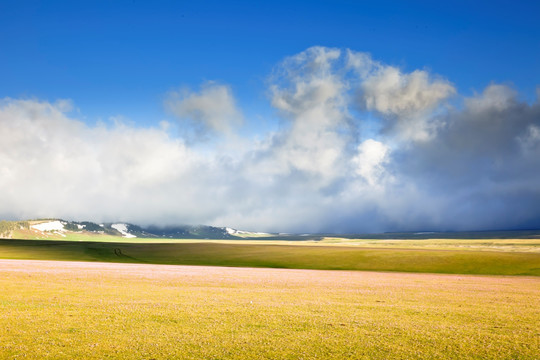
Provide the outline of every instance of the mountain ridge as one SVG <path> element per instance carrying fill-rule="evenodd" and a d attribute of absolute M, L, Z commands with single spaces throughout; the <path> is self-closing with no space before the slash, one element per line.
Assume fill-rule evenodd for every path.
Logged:
<path fill-rule="evenodd" d="M 247 239 L 260 240 L 318 240 L 335 238 L 348 239 L 375 239 L 384 240 L 407 239 L 518 239 L 540 239 L 540 230 L 495 230 L 473 231 L 431 231 L 399 232 L 342 234 L 330 233 L 296 234 L 292 233 L 270 233 L 239 230 L 229 227 L 217 227 L 205 225 L 191 225 L 159 226 L 155 225 L 143 226 L 122 222 L 95 223 L 88 221 L 69 221 L 57 218 L 10 221 L 0 220 L 0 238 L 11 239 L 45 240 L 98 241 L 112 241 L 116 239 L 137 241 L 137 239 L 204 239 L 243 240 Z"/>
<path fill-rule="evenodd" d="M 127 238 L 160 239 L 239 239 L 264 235 L 270 236 L 273 234 L 244 231 L 226 227 L 217 227 L 205 225 L 182 225 L 161 227 L 153 225 L 145 227 L 125 222 L 118 222 L 96 223 L 88 221 L 70 221 L 57 218 L 41 219 L 19 221 L 0 221 L 0 237 L 7 238 L 38 239 L 62 239 L 73 235 L 86 236 L 106 236 Z"/>

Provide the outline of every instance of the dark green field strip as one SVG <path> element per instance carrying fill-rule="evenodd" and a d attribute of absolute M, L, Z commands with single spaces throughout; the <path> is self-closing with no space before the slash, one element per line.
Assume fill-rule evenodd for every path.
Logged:
<path fill-rule="evenodd" d="M 17 240 L 0 240 L 0 258 L 9 259 L 29 259 L 119 262 L 166 264 L 286 268 L 336 270 L 360 270 L 464 274 L 519 275 L 529 275 L 540 276 L 540 254 L 532 253 L 471 251 L 391 249 L 357 248 L 353 247 L 274 245 L 262 245 L 199 243 L 154 244 L 47 241 Z"/>

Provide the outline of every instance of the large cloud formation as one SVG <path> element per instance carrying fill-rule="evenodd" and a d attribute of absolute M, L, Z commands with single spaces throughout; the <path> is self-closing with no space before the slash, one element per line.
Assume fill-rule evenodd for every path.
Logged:
<path fill-rule="evenodd" d="M 482 93 L 469 97 L 460 96 L 451 82 L 422 69 L 410 72 L 373 60 L 369 54 L 332 48 L 314 47 L 285 59 L 270 76 L 270 102 L 287 126 L 256 140 L 242 137 L 235 132 L 244 120 L 230 86 L 206 82 L 197 93 L 186 90 L 169 93 L 165 106 L 181 120 L 178 126 L 217 141 L 192 144 L 198 137 L 188 139 L 162 127 L 142 128 L 117 122 L 111 125 L 90 126 L 71 115 L 69 101 L 52 103 L 36 100 L 4 99 L 0 103 L 0 185 L 3 190 L 0 205 L 0 218 L 58 217 L 102 221 L 127 221 L 144 224 L 200 223 L 266 231 L 293 232 L 355 232 L 413 230 L 450 230 L 540 227 L 540 98 L 532 104 L 520 101 L 517 92 L 506 85 L 489 84 Z"/>

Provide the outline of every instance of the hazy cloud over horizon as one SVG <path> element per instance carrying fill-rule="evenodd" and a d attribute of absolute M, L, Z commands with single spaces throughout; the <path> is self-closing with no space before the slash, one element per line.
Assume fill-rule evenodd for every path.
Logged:
<path fill-rule="evenodd" d="M 140 127 L 124 123 L 88 125 L 72 114 L 70 101 L 49 102 L 35 99 L 4 99 L 0 101 L 0 187 L 4 189 L 0 209 L 1 218 L 59 217 L 77 220 L 124 221 L 142 224 L 206 224 L 252 230 L 286 232 L 358 232 L 412 230 L 472 230 L 540 227 L 540 96 L 531 104 L 520 100 L 518 92 L 507 85 L 491 83 L 481 93 L 468 97 L 460 95 L 450 80 L 422 69 L 409 72 L 374 60 L 371 55 L 346 49 L 313 47 L 283 60 L 269 77 L 269 101 L 284 124 L 279 130 L 259 135 L 257 139 L 245 137 L 238 130 L 242 124 L 254 119 L 246 119 L 230 85 L 212 82 L 204 83 L 198 91 L 184 89 L 167 94 L 164 106 L 178 118 L 178 127 L 193 135 L 180 136 L 165 127 Z"/>

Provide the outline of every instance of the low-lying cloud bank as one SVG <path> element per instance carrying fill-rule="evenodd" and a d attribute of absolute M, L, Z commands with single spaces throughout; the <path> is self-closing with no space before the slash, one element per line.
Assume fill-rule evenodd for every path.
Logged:
<path fill-rule="evenodd" d="M 264 231 L 297 232 L 357 232 L 407 230 L 450 230 L 540 227 L 540 101 L 530 104 L 520 101 L 517 93 L 507 85 L 491 84 L 473 97 L 461 97 L 450 81 L 421 69 L 406 73 L 399 69 L 373 60 L 370 55 L 349 50 L 314 47 L 282 61 L 270 78 L 271 103 L 286 124 L 280 131 L 259 136 L 263 141 L 243 138 L 235 131 L 245 121 L 230 86 L 208 82 L 197 92 L 186 90 L 170 93 L 166 101 L 167 110 L 179 117 L 179 127 L 189 127 L 196 136 L 189 139 L 171 133 L 165 127 L 143 128 L 122 124 L 90 126 L 70 115 L 70 103 L 65 101 L 53 103 L 36 100 L 5 99 L 0 102 L 0 186 L 3 190 L 0 205 L 0 218 L 56 217 L 102 221 L 126 221 L 144 224 L 200 223 Z M 219 139 L 198 147 L 192 143 L 199 136 Z"/>

